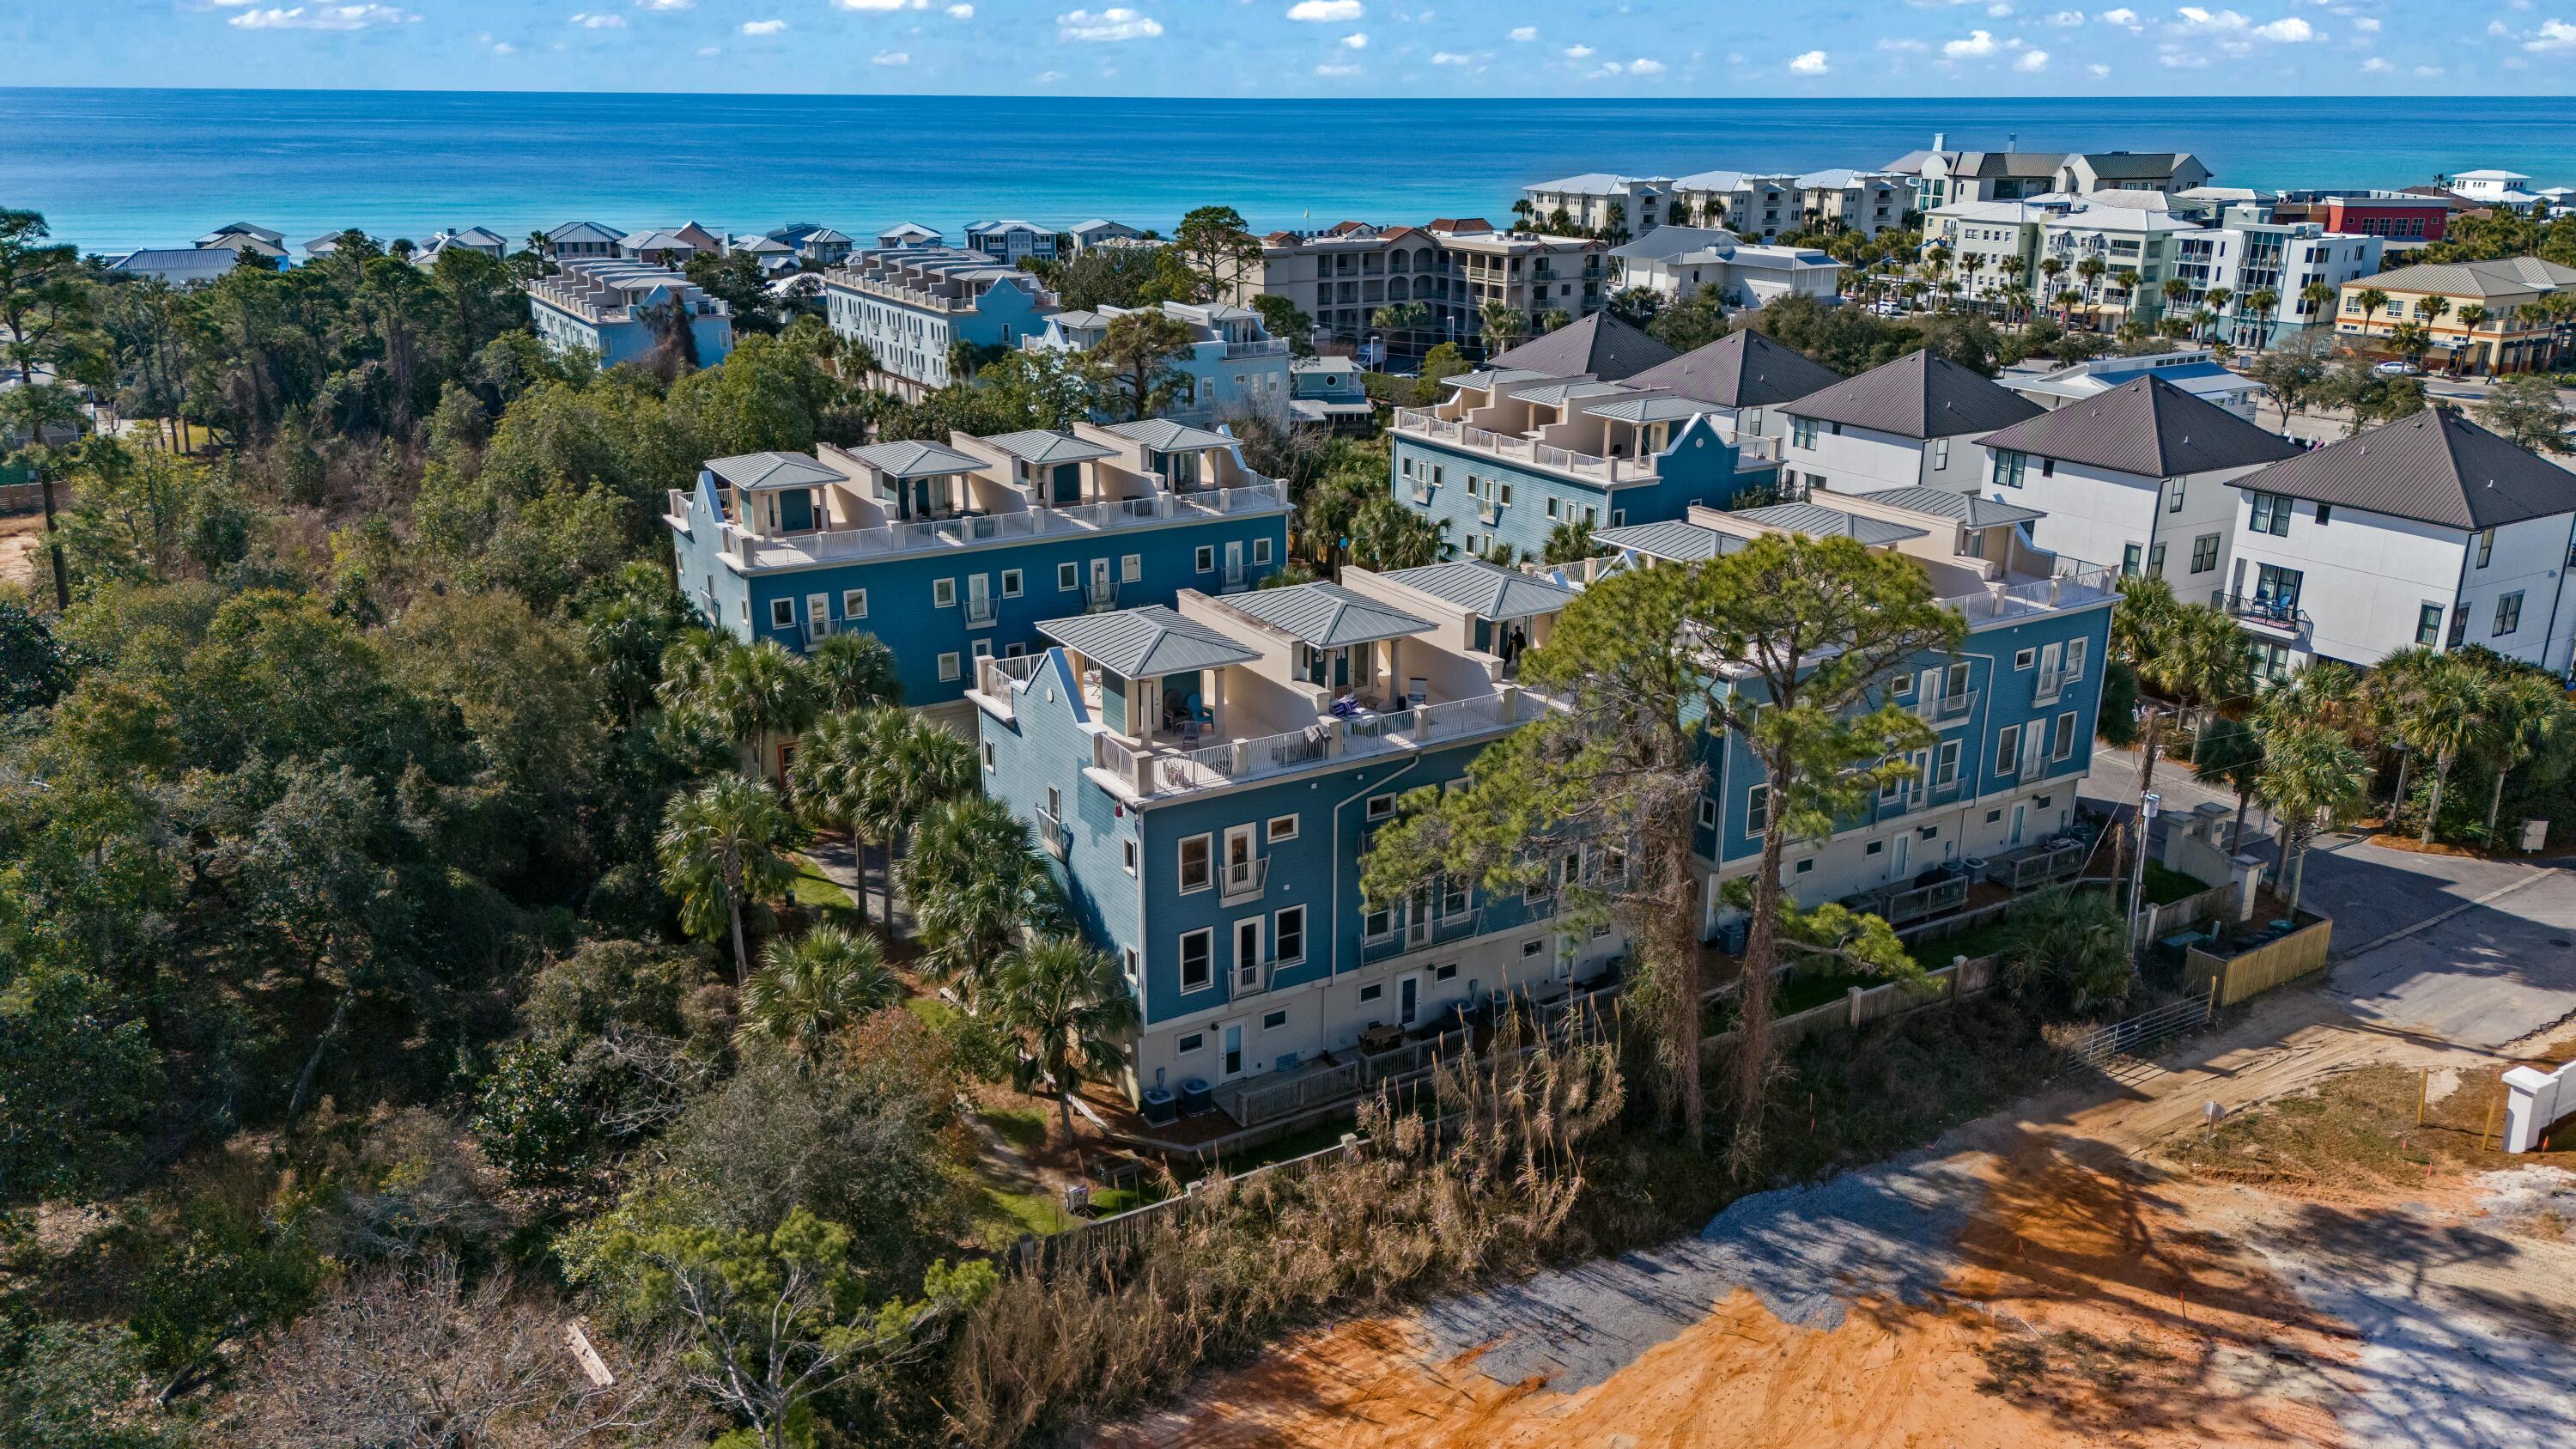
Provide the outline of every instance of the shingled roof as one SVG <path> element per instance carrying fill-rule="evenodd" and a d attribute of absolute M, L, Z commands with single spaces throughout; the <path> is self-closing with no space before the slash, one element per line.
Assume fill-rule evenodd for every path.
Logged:
<path fill-rule="evenodd" d="M 2275 493 L 2466 530 L 2477 530 L 2576 510 L 2576 475 L 2451 412 L 2434 408 L 2315 451 L 2301 453 L 2235 481 L 2240 489 Z"/>
<path fill-rule="evenodd" d="M 1749 408 L 1777 406 L 1810 395 L 1843 381 L 1842 375 L 1762 333 L 1746 329 L 1629 377 L 1631 385 L 1664 389 L 1714 406 Z"/>
<path fill-rule="evenodd" d="M 1618 381 L 1677 357 L 1674 349 L 1608 312 L 1595 313 L 1494 356 L 1488 367 L 1526 369 L 1561 379 L 1588 373 L 1604 381 Z"/>
<path fill-rule="evenodd" d="M 1990 434 L 1983 442 L 1989 450 L 2019 452 L 2144 477 L 2159 478 L 2277 462 L 2299 452 L 2293 444 L 2151 373 Z"/>
<path fill-rule="evenodd" d="M 1846 424 L 1918 440 L 1992 431 L 2044 414 L 2041 407 L 1966 368 L 1920 348 L 1892 362 L 1783 405 L 1783 410 L 1794 416 Z"/>

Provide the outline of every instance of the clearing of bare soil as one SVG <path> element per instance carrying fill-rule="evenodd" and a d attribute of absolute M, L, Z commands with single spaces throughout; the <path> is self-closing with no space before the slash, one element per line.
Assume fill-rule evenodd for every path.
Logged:
<path fill-rule="evenodd" d="M 44 529 L 41 513 L 0 514 L 0 586 L 33 586 L 36 578 L 38 556 Z"/>
<path fill-rule="evenodd" d="M 1819 1183 L 1740 1199 L 1693 1239 L 1446 1300 L 1412 1315 L 1344 1323 L 1290 1340 L 1248 1367 L 1208 1376 L 1170 1410 L 1095 1434 L 1099 1446 L 1691 1446 L 1696 1449 L 1922 1446 L 2442 1445 L 2576 1443 L 2576 1390 L 2545 1361 L 2568 1362 L 2576 1297 L 2575 1186 L 2548 1167 L 2503 1167 L 2451 1122 L 2484 1112 L 2501 1059 L 2369 1030 L 2304 991 L 2274 998 L 2228 1032 L 2185 1049 L 2186 1063 L 2070 1085 L 1955 1132 L 1925 1152 Z M 2343 1112 L 2368 1118 L 2360 1131 L 2313 1131 L 2322 1114 L 2245 1107 L 2332 1094 L 2345 1081 L 2365 1089 Z M 2435 1072 L 2451 1083 L 2422 1138 L 2411 1122 Z M 2232 1114 L 2221 1135 L 2205 1133 L 2201 1109 L 2215 1100 Z M 2319 1163 L 2347 1155 L 2363 1170 L 2321 1173 Z M 2244 1143 L 2274 1154 L 2249 1173 Z"/>

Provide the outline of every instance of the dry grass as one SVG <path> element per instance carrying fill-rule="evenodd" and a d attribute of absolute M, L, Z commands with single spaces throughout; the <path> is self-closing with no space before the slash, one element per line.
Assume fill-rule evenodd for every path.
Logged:
<path fill-rule="evenodd" d="M 2457 1088 L 2424 1105 L 2419 1126 L 2418 1103 L 2428 1094 L 2426 1073 L 2396 1066 L 2371 1066 L 2331 1079 L 2312 1092 L 2275 1101 L 2221 1124 L 2214 1133 L 2195 1133 L 2165 1149 L 2172 1161 L 2202 1179 L 2250 1184 L 2303 1196 L 2372 1194 L 2422 1186 L 2435 1175 L 2546 1165 L 2576 1168 L 2576 1129 L 2556 1134 L 2562 1150 L 2511 1157 L 2500 1150 L 2504 1095 L 2500 1067 L 2460 1072 Z"/>

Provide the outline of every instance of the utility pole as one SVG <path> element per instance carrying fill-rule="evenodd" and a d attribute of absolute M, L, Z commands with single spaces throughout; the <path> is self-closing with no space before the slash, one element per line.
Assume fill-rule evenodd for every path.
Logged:
<path fill-rule="evenodd" d="M 2133 962 L 2141 955 L 2137 938 L 2137 919 L 2142 905 L 2144 866 L 2151 827 L 2160 803 L 2160 794 L 2150 791 L 2141 795 L 2135 827 L 2135 847 L 2133 851 L 2127 919 L 2127 930 Z"/>

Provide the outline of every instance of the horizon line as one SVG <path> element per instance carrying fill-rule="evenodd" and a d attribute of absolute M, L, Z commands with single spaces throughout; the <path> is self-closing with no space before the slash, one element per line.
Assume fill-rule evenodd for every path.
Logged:
<path fill-rule="evenodd" d="M 1588 106 L 1659 104 L 1839 105 L 1860 107 L 1906 103 L 1944 103 L 1971 106 L 2009 106 L 2092 102 L 2179 101 L 2360 101 L 2447 94 L 2439 91 L 2347 93 L 2138 92 L 2115 94 L 2063 94 L 2010 96 L 1876 95 L 1861 97 L 1693 95 L 1576 96 L 1545 94 L 1438 96 L 1335 94 L 1268 96 L 1217 94 L 1139 96 L 1128 92 L 1068 92 L 1050 95 L 960 91 L 624 90 L 601 88 L 372 86 L 73 85 L 0 83 L 0 92 L 62 92 L 320 95 L 441 95 L 466 96 L 561 95 L 657 97 L 690 96 L 797 99 L 957 99 L 1048 102 L 1059 101 L 1122 100 L 1161 105 L 1174 100 L 1275 104 L 1399 103 L 1417 105 L 1479 105 L 1521 101 Z M 2485 95 L 2482 100 L 2568 100 L 2568 91 Z"/>

